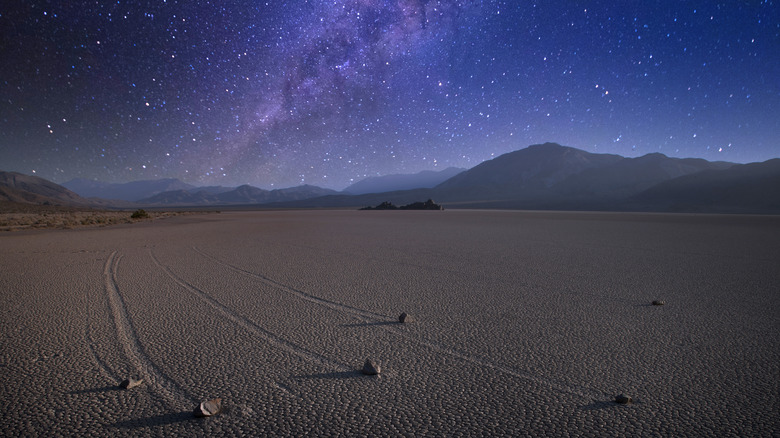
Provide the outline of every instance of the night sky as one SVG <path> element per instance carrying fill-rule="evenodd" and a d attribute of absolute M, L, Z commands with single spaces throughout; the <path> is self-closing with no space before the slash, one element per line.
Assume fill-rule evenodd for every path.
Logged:
<path fill-rule="evenodd" d="M 267 189 L 309 184 L 340 189 L 367 176 L 473 166 L 504 153 L 548 141 L 595 152 L 634 157 L 657 151 L 670 156 L 741 162 L 762 161 L 780 156 L 780 13 L 777 1 L 742 0 L 574 1 L 363 0 L 217 1 L 36 1 L 14 0 L 0 4 L 0 169 L 32 174 L 61 183 L 77 177 L 113 182 L 174 177 L 195 185 L 253 185 Z"/>

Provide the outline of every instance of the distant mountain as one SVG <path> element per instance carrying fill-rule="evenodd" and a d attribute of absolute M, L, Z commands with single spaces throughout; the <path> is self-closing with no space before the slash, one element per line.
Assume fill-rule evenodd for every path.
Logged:
<path fill-rule="evenodd" d="M 629 198 L 668 180 L 709 170 L 721 170 L 730 168 L 734 163 L 712 162 L 701 159 L 685 159 L 671 158 L 659 153 L 654 153 L 636 158 L 626 158 L 615 155 L 589 153 L 581 150 L 552 143 L 546 143 L 506 154 L 481 164 L 437 186 L 433 194 L 439 201 L 460 202 L 476 201 L 480 206 L 495 208 L 585 209 L 603 210 L 625 209 Z"/>
<path fill-rule="evenodd" d="M 235 189 L 235 187 L 215 186 L 202 186 L 196 187 L 187 190 L 192 193 L 204 192 L 210 194 L 217 194 L 226 192 L 231 191 Z"/>
<path fill-rule="evenodd" d="M 145 205 L 167 205 L 171 206 L 194 205 L 205 205 L 218 203 L 217 196 L 206 191 L 194 192 L 187 190 L 174 190 L 160 193 L 148 198 L 137 201 L 138 204 Z"/>
<path fill-rule="evenodd" d="M 128 201 L 135 201 L 153 196 L 166 191 L 183 190 L 188 190 L 195 189 L 196 187 L 173 178 L 164 179 L 136 181 L 125 183 L 109 183 L 85 179 L 74 179 L 64 183 L 62 185 L 83 197 L 96 197 L 104 199 L 112 199 Z"/>
<path fill-rule="evenodd" d="M 630 199 L 634 206 L 655 211 L 736 213 L 769 213 L 780 214 L 780 159 L 773 159 L 761 163 L 737 164 L 725 169 L 709 170 L 683 176 L 663 182 L 640 193 Z"/>
<path fill-rule="evenodd" d="M 719 162 L 710 162 L 703 159 L 685 159 L 671 158 L 659 153 L 653 153 L 637 158 L 624 158 L 605 166 L 587 169 L 577 174 L 572 175 L 554 187 L 554 191 L 561 197 L 568 198 L 575 198 L 609 200 L 621 199 L 632 196 L 663 182 L 671 179 L 708 170 L 726 169 L 734 165 L 733 163 Z"/>
<path fill-rule="evenodd" d="M 21 203 L 49 205 L 60 205 L 83 206 L 90 205 L 90 201 L 81 197 L 72 191 L 64 187 L 39 177 L 26 175 L 14 172 L 4 172 L 0 171 L 0 201 L 7 201 Z"/>
<path fill-rule="evenodd" d="M 177 190 L 160 193 L 154 196 L 139 200 L 138 204 L 161 206 L 165 205 L 170 206 L 240 205 L 257 204 L 265 204 L 271 202 L 287 202 L 329 195 L 339 193 L 333 190 L 307 185 L 270 191 L 247 185 L 243 185 L 231 190 L 215 193 L 205 190 L 192 189 L 188 190 Z"/>
<path fill-rule="evenodd" d="M 218 203 L 225 204 L 256 204 L 266 202 L 269 196 L 270 191 L 247 185 L 242 185 L 231 191 L 222 193 L 217 195 Z"/>
<path fill-rule="evenodd" d="M 369 177 L 351 185 L 342 191 L 345 193 L 352 194 L 376 193 L 423 188 L 431 188 L 464 171 L 462 168 L 450 167 L 441 171 L 432 171 L 428 170 L 413 174 L 396 174 L 374 177 Z"/>
<path fill-rule="evenodd" d="M 581 150 L 552 143 L 545 143 L 505 154 L 480 164 L 451 178 L 435 187 L 436 200 L 445 201 L 487 200 L 506 199 L 526 199 L 547 198 L 555 193 L 551 189 L 568 178 L 589 169 L 598 168 L 613 164 L 624 158 L 617 155 L 595 154 L 586 152 Z"/>
<path fill-rule="evenodd" d="M 301 186 L 279 189 L 277 189 L 270 191 L 268 202 L 293 201 L 337 194 L 338 192 L 334 190 L 322 188 L 317 186 L 309 185 L 301 185 Z"/>
<path fill-rule="evenodd" d="M 377 193 L 347 194 L 308 185 L 270 191 L 247 185 L 234 188 L 214 187 L 197 188 L 174 180 L 143 181 L 129 186 L 149 190 L 165 187 L 184 187 L 179 189 L 164 191 L 142 199 L 136 204 L 111 200 L 111 206 L 182 206 L 261 205 L 268 208 L 345 207 L 362 207 L 386 203 L 401 205 L 432 199 L 446 208 L 493 208 L 518 209 L 702 212 L 719 213 L 761 213 L 780 214 L 780 158 L 761 163 L 739 164 L 692 159 L 672 158 L 656 153 L 636 158 L 626 158 L 615 155 L 592 153 L 552 143 L 545 143 L 505 154 L 455 175 L 432 188 L 420 188 Z M 85 199 L 66 188 L 37 177 L 8 172 L 0 172 L 0 201 L 78 206 L 101 205 L 98 198 Z"/>
<path fill-rule="evenodd" d="M 552 143 L 545 143 L 502 155 L 455 176 L 433 188 L 354 195 L 336 195 L 289 203 L 271 204 L 275 207 L 363 207 L 388 202 L 402 204 L 431 198 L 448 208 L 495 208 L 518 209 L 642 211 L 674 211 L 744 213 L 779 213 L 780 206 L 780 159 L 743 165 L 724 162 L 711 162 L 701 159 L 678 159 L 655 153 L 636 158 L 626 158 L 615 155 L 589 153 L 581 150 Z"/>

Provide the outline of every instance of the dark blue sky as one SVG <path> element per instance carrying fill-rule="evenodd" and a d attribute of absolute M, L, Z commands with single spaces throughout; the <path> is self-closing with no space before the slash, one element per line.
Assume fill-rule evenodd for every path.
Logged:
<path fill-rule="evenodd" d="M 114 182 L 173 177 L 198 185 L 236 185 L 246 183 L 265 188 L 289 187 L 304 183 L 339 189 L 367 176 L 473 166 L 485 160 L 536 143 L 552 141 L 590 151 L 634 157 L 650 153 L 738 162 L 762 161 L 780 156 L 780 12 L 775 1 L 697 1 L 669 0 L 634 2 L 553 0 L 537 1 L 332 0 L 328 1 L 21 1 L 0 4 L 0 169 L 18 171 L 61 182 L 78 177 Z"/>

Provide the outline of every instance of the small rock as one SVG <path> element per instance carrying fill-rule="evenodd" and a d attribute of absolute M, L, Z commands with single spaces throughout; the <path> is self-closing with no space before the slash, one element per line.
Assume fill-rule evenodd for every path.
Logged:
<path fill-rule="evenodd" d="M 621 404 L 629 404 L 633 403 L 633 402 L 632 398 L 622 394 L 615 396 L 615 402 Z"/>
<path fill-rule="evenodd" d="M 661 300 L 654 300 L 652 303 L 652 305 L 658 306 L 662 306 L 665 305 L 665 301 Z"/>
<path fill-rule="evenodd" d="M 409 323 L 414 322 L 414 318 L 407 314 L 408 313 L 402 312 L 404 313 L 401 313 L 398 319 L 400 323 Z"/>
<path fill-rule="evenodd" d="M 194 415 L 197 417 L 207 417 L 216 415 L 222 412 L 222 398 L 216 398 L 211 400 L 200 403 L 200 405 L 194 409 Z"/>
<path fill-rule="evenodd" d="M 119 384 L 120 387 L 124 389 L 128 389 L 128 390 L 140 385 L 143 383 L 143 379 L 136 379 L 132 377 L 130 377 Z"/>
<path fill-rule="evenodd" d="M 370 359 L 367 359 L 363 367 L 362 372 L 363 374 L 368 375 L 376 375 L 380 374 L 381 370 L 380 364 L 372 362 Z"/>

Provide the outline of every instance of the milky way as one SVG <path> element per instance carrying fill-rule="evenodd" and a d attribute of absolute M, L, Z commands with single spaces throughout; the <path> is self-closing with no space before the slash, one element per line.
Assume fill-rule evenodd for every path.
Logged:
<path fill-rule="evenodd" d="M 306 183 L 339 189 L 367 176 L 468 166 L 530 144 L 552 141 L 594 152 L 638 156 L 657 151 L 670 156 L 741 162 L 761 161 L 780 156 L 780 12 L 774 1 L 650 1 L 646 2 L 365 0 L 296 1 L 124 1 L 4 2 L 0 7 L 1 56 L 0 77 L 0 167 L 63 182 L 76 177 L 116 182 L 172 176 L 197 185 L 236 185 L 246 183 L 269 189 Z"/>

